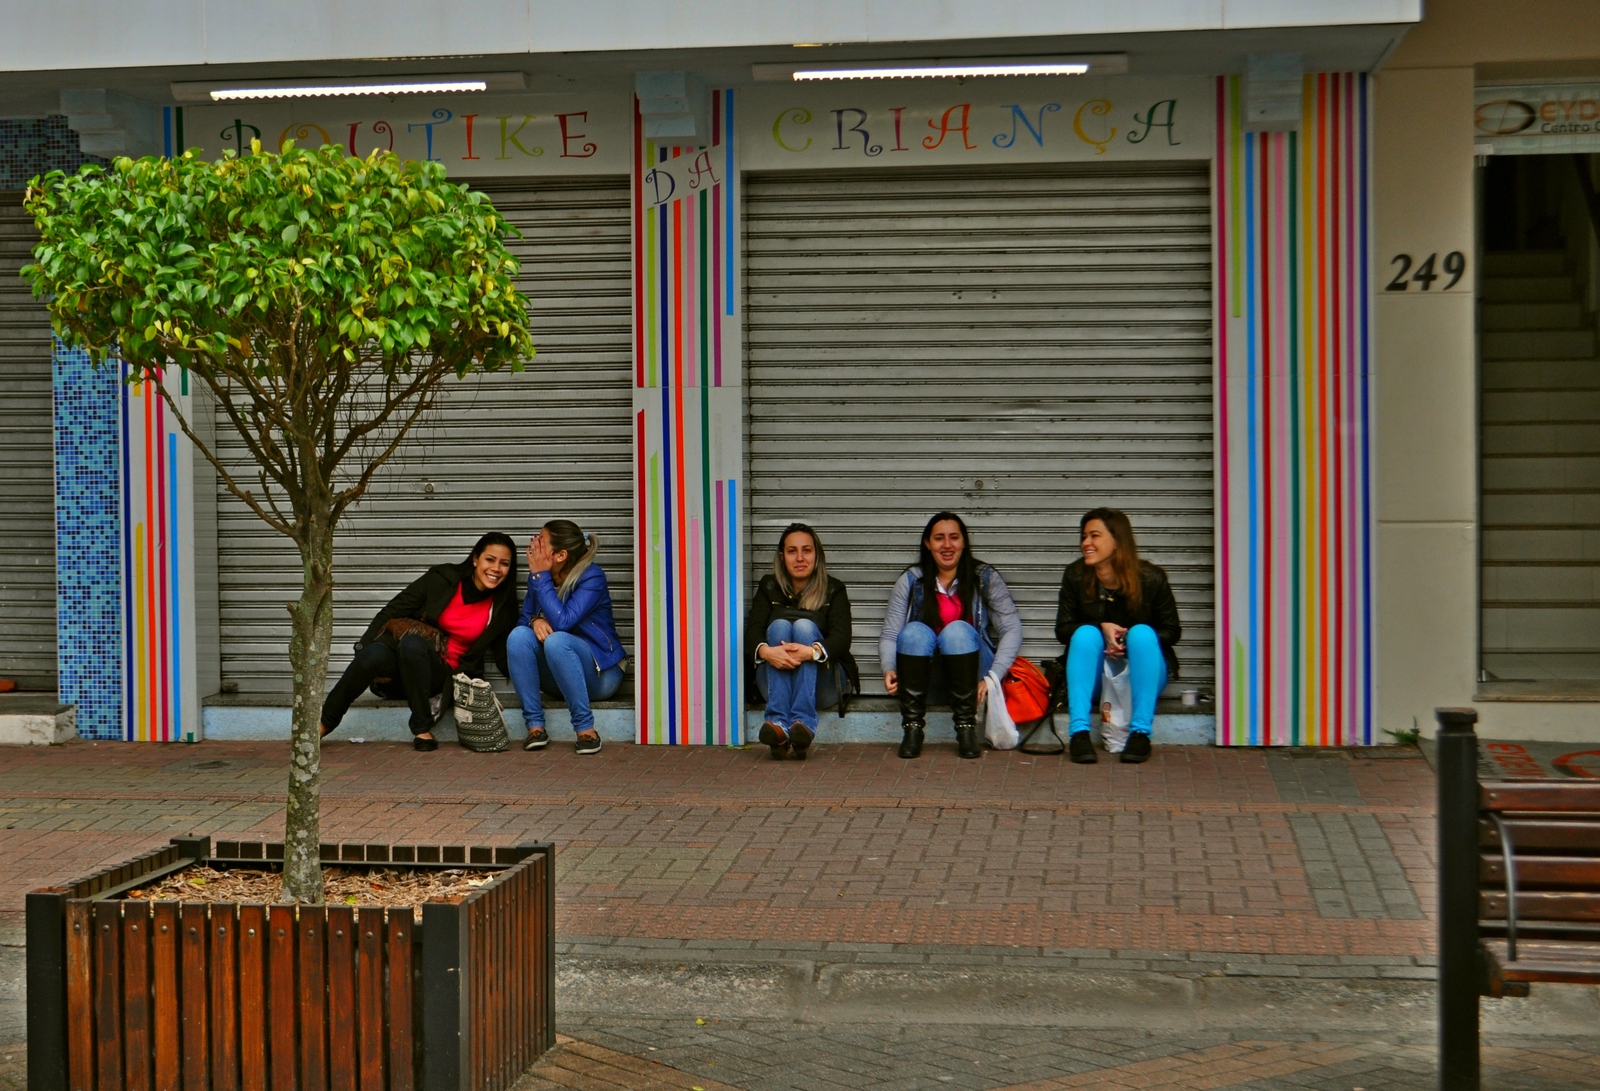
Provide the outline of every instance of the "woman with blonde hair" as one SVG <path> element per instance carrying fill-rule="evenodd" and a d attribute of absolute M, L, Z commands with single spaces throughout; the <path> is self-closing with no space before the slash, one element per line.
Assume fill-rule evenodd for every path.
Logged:
<path fill-rule="evenodd" d="M 818 729 L 818 707 L 838 700 L 838 683 L 832 665 L 842 667 L 849 684 L 859 690 L 858 668 L 850 651 L 852 628 L 851 609 L 845 583 L 828 575 L 824 550 L 816 531 L 802 523 L 793 523 L 781 533 L 771 573 L 763 576 L 754 595 L 745 624 L 745 655 L 751 691 L 761 693 L 767 704 L 759 736 L 776 760 L 790 755 L 804 761 Z"/>
<path fill-rule="evenodd" d="M 1140 558 L 1131 523 L 1122 511 L 1096 507 L 1080 519 L 1080 558 L 1067 565 L 1060 589 L 1055 630 L 1058 639 L 1067 646 L 1066 683 L 1070 721 L 1069 748 L 1072 762 L 1095 763 L 1096 757 L 1089 731 L 1090 710 L 1098 694 L 1106 659 L 1126 659 L 1132 702 L 1129 737 L 1120 759 L 1127 764 L 1147 761 L 1151 753 L 1150 737 L 1157 698 L 1170 677 L 1178 676 L 1178 663 L 1174 648 L 1182 632 L 1175 600 L 1165 570 Z"/>
<path fill-rule="evenodd" d="M 541 749 L 549 743 L 541 693 L 561 696 L 567 703 L 579 754 L 595 754 L 602 748 L 590 702 L 610 698 L 623 681 L 625 653 L 615 622 L 606 576 L 595 560 L 600 543 L 575 523 L 565 519 L 547 522 L 527 547 L 528 581 L 519 623 L 507 640 L 508 673 L 518 694 L 528 732 L 524 750 Z"/>

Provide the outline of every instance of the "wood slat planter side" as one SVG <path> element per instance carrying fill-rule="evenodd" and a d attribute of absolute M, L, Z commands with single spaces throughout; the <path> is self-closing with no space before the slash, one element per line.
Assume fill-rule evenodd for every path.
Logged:
<path fill-rule="evenodd" d="M 553 960 L 545 942 L 553 893 L 553 854 L 543 845 L 515 867 L 503 873 L 463 903 L 470 963 L 465 1026 L 469 1027 L 468 1091 L 505 1091 L 533 1061 L 553 1044 Z"/>
<path fill-rule="evenodd" d="M 414 1089 L 415 930 L 410 908 L 300 907 L 244 905 L 74 900 L 67 902 L 68 1091 L 396 1091 Z M 359 937 L 357 922 L 372 935 Z"/>
<path fill-rule="evenodd" d="M 503 1091 L 554 1042 L 554 846 L 545 843 L 501 849 L 324 845 L 324 855 L 378 861 L 493 867 L 494 875 L 460 904 L 428 903 L 419 929 L 409 908 L 129 902 L 114 896 L 158 875 L 200 861 L 227 863 L 272 859 L 273 846 L 228 845 L 227 859 L 209 856 L 209 839 L 190 839 L 74 884 L 28 895 L 30 1086 L 56 1091 Z"/>

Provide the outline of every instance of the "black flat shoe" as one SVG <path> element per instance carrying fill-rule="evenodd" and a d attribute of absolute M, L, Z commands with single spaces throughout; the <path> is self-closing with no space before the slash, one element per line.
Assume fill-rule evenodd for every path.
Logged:
<path fill-rule="evenodd" d="M 1136 732 L 1129 735 L 1126 746 L 1121 755 L 1120 760 L 1124 763 L 1144 763 L 1151 757 L 1152 748 L 1149 734 L 1141 732 Z"/>
<path fill-rule="evenodd" d="M 549 737 L 545 728 L 541 726 L 535 726 L 530 729 L 523 745 L 524 751 L 530 751 L 546 747 L 549 743 Z"/>
<path fill-rule="evenodd" d="M 419 736 L 413 739 L 413 749 L 420 752 L 427 752 L 436 751 L 439 746 L 438 740 L 434 738 L 423 738 Z"/>
<path fill-rule="evenodd" d="M 1097 757 L 1090 732 L 1085 730 L 1072 733 L 1070 737 L 1069 748 L 1069 757 L 1072 762 L 1082 764 L 1092 764 L 1097 762 Z"/>

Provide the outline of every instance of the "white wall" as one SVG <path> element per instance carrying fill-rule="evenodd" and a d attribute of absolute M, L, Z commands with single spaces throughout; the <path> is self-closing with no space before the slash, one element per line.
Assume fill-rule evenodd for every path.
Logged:
<path fill-rule="evenodd" d="M 1434 707 L 1473 705 L 1478 661 L 1478 487 L 1476 300 L 1470 290 L 1454 294 L 1384 293 L 1377 297 L 1378 627 L 1378 727 L 1432 731 Z M 1379 286 L 1388 280 L 1388 258 L 1397 253 L 1475 253 L 1473 90 L 1477 79 L 1511 75 L 1532 80 L 1575 74 L 1574 63 L 1600 58 L 1600 26 L 1592 0 L 1430 0 L 1424 21 L 1409 33 L 1377 80 L 1375 141 L 1376 269 Z M 1596 705 L 1480 704 L 1481 733 L 1497 738 L 1592 739 Z"/>
<path fill-rule="evenodd" d="M 684 49 L 811 43 L 946 41 L 1287 27 L 1409 23 L 1421 17 L 1421 0 L 1089 0 L 817 0 L 791 5 L 769 0 L 342 0 L 55 0 L 45 3 L 5 0 L 5 33 L 0 36 L 0 71 L 18 71 L 307 60 Z"/>

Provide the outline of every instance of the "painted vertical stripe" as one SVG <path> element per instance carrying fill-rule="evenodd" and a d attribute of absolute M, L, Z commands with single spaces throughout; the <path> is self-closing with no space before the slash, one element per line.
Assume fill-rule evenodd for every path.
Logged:
<path fill-rule="evenodd" d="M 173 727 L 170 736 L 171 741 L 186 741 L 183 714 L 182 666 L 180 660 L 183 650 L 181 595 L 183 575 L 180 571 L 179 538 L 179 508 L 178 435 L 170 431 L 167 435 L 168 451 L 169 504 L 168 509 L 168 550 L 171 585 L 169 596 L 169 606 L 172 623 L 170 643 L 174 661 L 170 686 Z"/>
<path fill-rule="evenodd" d="M 123 544 L 123 569 L 120 582 L 124 623 L 124 660 L 122 703 L 124 740 L 131 741 L 135 739 L 136 673 L 136 608 L 137 572 L 133 535 L 134 515 L 131 490 L 131 388 L 126 365 L 119 361 L 117 365 L 122 380 L 119 384 L 121 468 L 120 495 Z"/>

